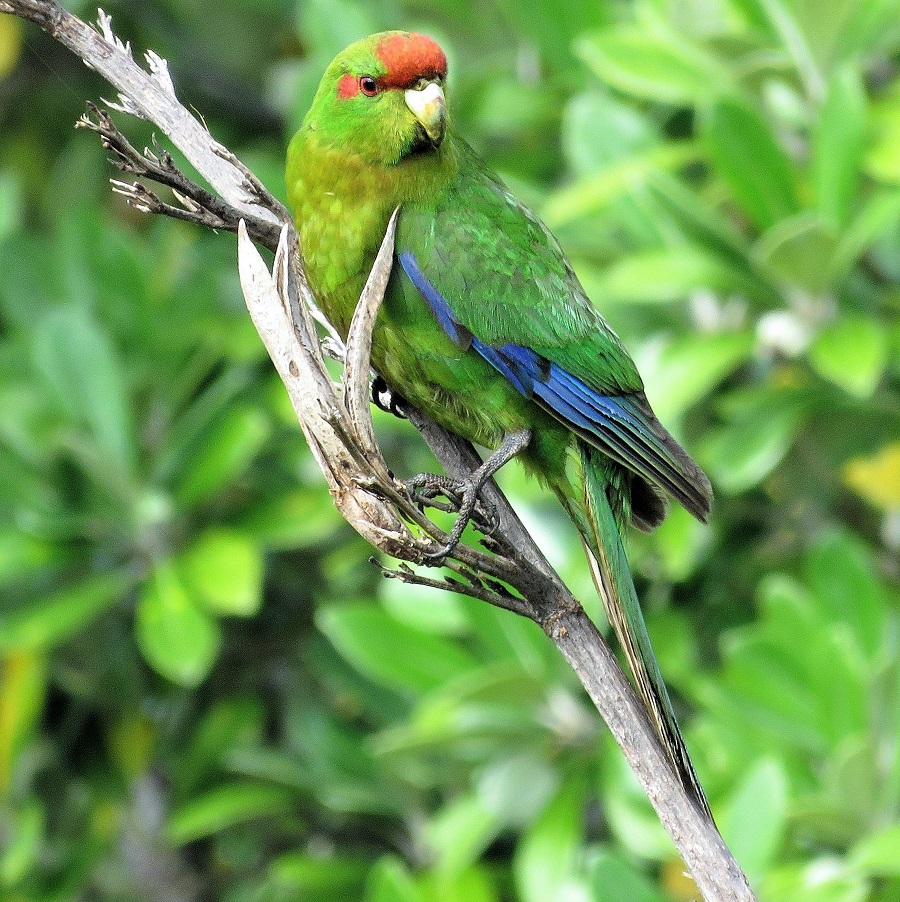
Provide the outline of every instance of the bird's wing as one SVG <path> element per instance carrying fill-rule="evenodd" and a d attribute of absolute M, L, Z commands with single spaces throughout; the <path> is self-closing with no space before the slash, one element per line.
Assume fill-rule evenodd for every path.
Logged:
<path fill-rule="evenodd" d="M 616 461 L 666 491 L 703 520 L 708 516 L 710 499 L 708 480 L 656 419 L 646 401 L 639 373 L 622 343 L 588 299 L 557 242 L 541 221 L 510 194 L 503 184 L 483 171 L 473 154 L 465 160 L 457 188 L 437 207 L 406 206 L 401 213 L 396 245 L 397 258 L 404 273 L 425 301 L 446 335 L 461 347 L 472 347 L 519 390 Z"/>
<path fill-rule="evenodd" d="M 534 214 L 521 204 L 500 181 L 484 171 L 470 150 L 464 156 L 463 171 L 454 191 L 436 208 L 407 207 L 402 211 L 397 241 L 398 255 L 407 254 L 404 269 L 417 267 L 422 276 L 446 301 L 456 322 L 494 348 L 509 344 L 528 346 L 572 373 L 596 390 L 614 395 L 642 391 L 642 382 L 634 364 L 620 340 L 587 297 L 553 235 Z"/>

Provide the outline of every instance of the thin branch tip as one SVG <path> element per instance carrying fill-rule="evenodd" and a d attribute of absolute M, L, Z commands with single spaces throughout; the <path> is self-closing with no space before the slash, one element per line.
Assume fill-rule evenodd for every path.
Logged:
<path fill-rule="evenodd" d="M 96 30 L 104 40 L 119 52 L 130 57 L 132 56 L 130 42 L 123 42 L 114 32 L 112 28 L 112 16 L 105 13 L 102 8 L 98 8 L 98 14 L 95 26 Z"/>

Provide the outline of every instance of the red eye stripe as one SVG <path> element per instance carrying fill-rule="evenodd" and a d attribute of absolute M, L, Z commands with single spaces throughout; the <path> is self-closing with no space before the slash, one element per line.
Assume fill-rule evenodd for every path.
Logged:
<path fill-rule="evenodd" d="M 360 87 L 358 78 L 350 74 L 344 74 L 338 82 L 337 92 L 339 99 L 348 99 L 359 93 Z"/>
<path fill-rule="evenodd" d="M 446 76 L 447 64 L 446 57 L 437 43 L 427 36 L 416 33 L 403 33 L 392 35 L 380 42 L 376 50 L 376 55 L 385 67 L 386 74 L 379 80 L 383 88 L 408 88 L 422 77 L 430 78 Z"/>

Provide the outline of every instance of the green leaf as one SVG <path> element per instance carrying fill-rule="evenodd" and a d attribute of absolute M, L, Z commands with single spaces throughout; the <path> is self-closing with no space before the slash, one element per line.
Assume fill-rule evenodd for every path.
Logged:
<path fill-rule="evenodd" d="M 587 174 L 570 185 L 556 192 L 549 197 L 542 210 L 542 216 L 551 228 L 557 228 L 588 214 L 601 211 L 613 202 L 645 183 L 653 173 L 677 169 L 697 159 L 700 154 L 698 146 L 690 141 L 660 143 L 645 151 L 636 153 L 593 172 Z"/>
<path fill-rule="evenodd" d="M 195 542 L 179 559 L 178 566 L 196 598 L 200 599 L 211 612 L 223 615 L 251 616 L 258 611 L 262 601 L 263 558 L 259 546 L 241 533 L 221 528 L 211 528 L 202 533 Z"/>
<path fill-rule="evenodd" d="M 726 293 L 740 282 L 740 277 L 712 255 L 686 245 L 674 245 L 667 248 L 647 251 L 620 258 L 591 282 L 591 295 L 599 305 L 605 302 L 650 303 L 669 303 L 687 298 L 699 290 L 711 290 Z"/>
<path fill-rule="evenodd" d="M 792 580 L 774 573 L 761 582 L 758 593 L 762 620 L 729 636 L 727 682 L 741 697 L 738 701 L 754 724 L 782 737 L 784 742 L 824 750 L 843 750 L 852 738 L 866 736 L 870 705 L 865 661 L 845 624 L 833 621 L 823 610 L 823 600 Z M 770 739 L 765 746 L 765 755 L 773 749 Z M 796 636 L 804 636 L 804 642 L 797 644 Z"/>
<path fill-rule="evenodd" d="M 753 337 L 748 333 L 701 334 L 684 335 L 666 344 L 652 345 L 639 355 L 640 368 L 645 379 L 647 395 L 655 411 L 663 422 L 670 422 L 703 398 L 722 380 L 748 359 L 753 348 Z"/>
<path fill-rule="evenodd" d="M 374 812 L 381 816 L 398 813 L 406 797 L 404 793 L 386 792 L 364 729 L 339 718 L 319 705 L 297 699 L 292 704 L 286 725 L 288 743 L 296 760 L 306 772 L 306 784 L 312 789 L 320 803 L 327 809 L 344 814 L 348 812 Z M 354 704 L 365 699 L 365 686 L 361 691 L 351 683 L 348 697 Z M 323 656 L 318 661 L 334 667 L 336 659 Z M 331 688 L 339 698 L 343 687 L 338 684 Z M 393 714 L 397 709 L 384 705 Z M 330 679 L 338 682 L 332 673 Z"/>
<path fill-rule="evenodd" d="M 536 742 L 545 735 L 546 728 L 538 721 L 535 711 L 543 701 L 545 688 L 541 680 L 530 674 L 526 675 L 514 662 L 497 662 L 479 668 L 431 693 L 418 704 L 413 718 L 379 737 L 376 748 L 380 754 L 387 754 L 412 749 L 418 751 L 424 748 L 463 748 L 474 742 L 479 743 L 486 737 L 525 739 Z"/>
<path fill-rule="evenodd" d="M 550 798 L 558 789 L 559 775 L 556 769 L 542 757 L 524 752 L 517 755 L 499 758 L 489 763 L 479 774 L 477 780 L 477 793 L 485 808 L 496 816 L 505 825 L 518 827 L 528 825 L 546 806 Z"/>
<path fill-rule="evenodd" d="M 788 787 L 787 777 L 779 760 L 770 758 L 759 761 L 744 775 L 725 806 L 719 809 L 717 817 L 721 832 L 735 857 L 752 881 L 760 880 L 773 865 L 784 840 L 787 823 Z"/>
<path fill-rule="evenodd" d="M 729 220 L 696 191 L 692 190 L 679 180 L 659 171 L 648 173 L 647 189 L 658 216 L 669 220 L 682 236 L 693 245 L 711 255 L 739 277 L 743 292 L 758 302 L 766 305 L 783 306 L 784 302 L 781 289 L 773 274 L 760 264 L 744 237 L 738 233 Z"/>
<path fill-rule="evenodd" d="M 869 882 L 859 875 L 847 873 L 847 868 L 840 859 L 834 857 L 816 858 L 799 863 L 782 866 L 767 876 L 762 887 L 766 902 L 866 902 L 873 899 Z"/>
<path fill-rule="evenodd" d="M 466 611 L 474 633 L 487 651 L 491 662 L 511 660 L 523 676 L 540 681 L 548 679 L 558 664 L 556 651 L 536 624 L 494 606 L 482 604 L 478 599 L 460 598 L 461 603 Z M 525 679 L 520 679 L 520 685 L 525 686 Z"/>
<path fill-rule="evenodd" d="M 877 101 L 873 102 L 870 118 L 870 127 L 873 133 L 873 140 L 866 153 L 865 166 L 866 170 L 877 179 L 895 186 L 900 182 L 900 86 L 893 84 Z"/>
<path fill-rule="evenodd" d="M 469 623 L 461 596 L 426 586 L 411 586 L 395 580 L 387 580 L 381 586 L 380 599 L 386 611 L 399 621 L 418 630 L 438 635 L 448 636 L 463 635 L 469 632 Z"/>
<path fill-rule="evenodd" d="M 897 0 L 856 0 L 850 3 L 853 7 L 852 14 L 847 15 L 842 23 L 843 29 L 839 35 L 834 54 L 835 58 L 841 60 L 849 60 L 855 55 L 877 52 L 882 48 L 896 46 L 897 10 Z M 839 15 L 840 6 L 834 8 Z"/>
<path fill-rule="evenodd" d="M 900 824 L 894 824 L 883 828 L 864 837 L 853 847 L 848 856 L 849 863 L 853 869 L 871 877 L 900 877 Z"/>
<path fill-rule="evenodd" d="M 814 2 L 808 4 L 794 0 L 734 0 L 735 4 L 740 7 L 753 25 L 780 39 L 784 48 L 793 60 L 796 69 L 809 95 L 816 96 L 821 93 L 822 77 L 809 38 L 809 31 L 814 31 L 817 25 L 827 23 L 830 18 L 829 14 L 833 9 L 839 18 L 845 15 L 843 3 L 822 4 Z"/>
<path fill-rule="evenodd" d="M 610 742 L 608 746 L 612 754 L 605 754 L 601 760 L 601 781 L 600 790 L 604 803 L 604 815 L 616 843 L 633 857 L 654 861 L 664 861 L 674 854 L 672 843 L 624 755 Z"/>
<path fill-rule="evenodd" d="M 165 561 L 156 567 L 146 585 L 137 606 L 135 627 L 137 641 L 146 659 L 161 674 L 174 682 L 187 686 L 196 686 L 206 677 L 216 660 L 221 642 L 220 628 L 217 622 L 201 609 L 184 585 L 173 562 Z"/>
<path fill-rule="evenodd" d="M 12 582 L 21 580 L 48 562 L 53 557 L 53 544 L 38 539 L 13 527 L 0 526 L 0 587 Z"/>
<path fill-rule="evenodd" d="M 879 322 L 873 318 L 858 316 L 844 318 L 822 330 L 808 350 L 809 361 L 815 371 L 856 398 L 865 399 L 873 394 L 881 379 L 888 361 L 889 348 L 887 335 Z"/>
<path fill-rule="evenodd" d="M 451 801 L 433 816 L 427 827 L 428 841 L 436 861 L 435 867 L 443 876 L 461 873 L 477 861 L 480 855 L 501 830 L 503 823 L 496 813 L 489 810 L 479 795 L 468 794 Z"/>
<path fill-rule="evenodd" d="M 317 612 L 316 623 L 344 657 L 363 673 L 380 683 L 408 691 L 425 692 L 438 688 L 448 681 L 464 675 L 477 667 L 475 660 L 457 645 L 431 633 L 421 631 L 400 622 L 378 607 L 365 603 L 347 603 L 333 606 Z"/>
<path fill-rule="evenodd" d="M 753 29 L 769 36 L 773 33 L 763 5 L 766 0 L 732 0 L 732 4 L 739 13 L 746 19 L 746 23 Z"/>
<path fill-rule="evenodd" d="M 224 371 L 203 388 L 197 383 L 201 375 L 187 374 L 170 388 L 174 395 L 170 403 L 174 403 L 179 411 L 173 418 L 164 443 L 159 448 L 152 462 L 153 479 L 159 483 L 170 484 L 190 471 L 196 457 L 215 434 L 230 410 L 243 404 L 239 397 L 247 389 L 249 374 L 244 368 L 235 367 Z"/>
<path fill-rule="evenodd" d="M 434 871 L 424 876 L 420 883 L 422 898 L 428 902 L 500 902 L 500 898 L 488 873 L 484 867 L 474 866 L 448 875 Z"/>
<path fill-rule="evenodd" d="M 822 757 L 828 753 L 830 772 L 842 775 L 835 778 L 832 807 L 846 813 L 857 802 L 839 797 L 845 788 L 853 787 L 852 799 L 868 798 L 872 793 L 861 789 L 874 779 L 870 768 L 871 752 L 867 747 L 864 754 L 848 754 L 855 747 L 865 747 L 871 715 L 870 682 L 866 677 L 865 661 L 845 624 L 833 622 L 822 609 L 822 600 L 787 577 L 772 575 L 762 583 L 758 594 L 762 620 L 727 635 L 724 647 L 727 664 L 724 681 L 732 698 L 733 712 L 739 730 L 756 739 L 756 755 L 769 755 L 781 746 L 783 763 L 790 761 L 789 749 Z M 859 817 L 865 816 L 866 802 L 860 802 Z M 845 816 L 853 832 L 856 821 Z M 859 778 L 860 773 L 869 773 L 869 780 Z M 833 809 L 828 818 L 833 821 L 837 818 Z M 837 557 L 832 564 L 836 569 L 841 563 Z"/>
<path fill-rule="evenodd" d="M 207 779 L 219 770 L 226 755 L 235 748 L 244 746 L 256 750 L 263 737 L 265 724 L 265 713 L 261 699 L 228 695 L 215 702 L 201 715 L 195 716 L 193 732 L 189 743 L 178 764 L 179 788 L 184 792 L 190 792 L 197 783 Z"/>
<path fill-rule="evenodd" d="M 576 43 L 576 52 L 606 83 L 638 97 L 674 103 L 694 103 L 730 88 L 731 74 L 711 55 L 693 44 L 682 34 L 651 32 L 630 25 L 605 30 L 579 39 Z"/>
<path fill-rule="evenodd" d="M 91 578 L 49 596 L 25 602 L 13 607 L 8 605 L 0 613 L 0 650 L 17 649 L 33 649 L 55 646 L 68 639 L 121 599 L 131 582 L 131 577 L 120 571 Z"/>
<path fill-rule="evenodd" d="M 47 698 L 49 670 L 48 657 L 42 650 L 17 649 L 5 652 L 0 664 L 0 726 L 0 796 L 5 800 L 12 798 L 16 787 L 15 778 L 21 753 L 27 749 L 39 723 Z M 0 850 L 0 862 L 4 861 Z"/>
<path fill-rule="evenodd" d="M 806 681 L 803 664 L 797 653 L 784 652 L 776 647 L 757 631 L 748 629 L 730 632 L 722 643 L 727 664 L 724 674 L 724 683 L 727 690 L 727 700 L 737 716 L 740 729 L 753 736 L 759 732 L 765 739 L 767 746 L 794 747 L 821 754 L 827 742 L 822 734 L 816 690 Z"/>
<path fill-rule="evenodd" d="M 228 409 L 213 427 L 193 457 L 178 487 L 176 495 L 182 505 L 191 506 L 208 501 L 241 475 L 258 453 L 269 434 L 270 426 L 268 418 L 260 409 L 242 404 L 237 404 Z"/>
<path fill-rule="evenodd" d="M 165 827 L 165 834 L 168 841 L 177 846 L 220 832 L 238 824 L 262 817 L 270 817 L 290 811 L 294 806 L 292 794 L 285 788 L 244 783 L 234 783 L 219 786 L 205 794 L 182 805 L 172 812 Z"/>
<path fill-rule="evenodd" d="M 351 43 L 379 30 L 379 17 L 368 5 L 354 3 L 349 0 L 309 0 L 297 6 L 297 24 L 300 32 L 309 42 L 312 51 L 331 58 Z"/>
<path fill-rule="evenodd" d="M 0 886 L 11 888 L 24 881 L 38 869 L 42 847 L 45 841 L 44 835 L 46 827 L 44 812 L 40 805 L 33 802 L 13 812 L 5 811 L 4 818 L 10 831 L 5 841 L 5 847 L 0 853 Z"/>
<path fill-rule="evenodd" d="M 803 419 L 803 412 L 799 405 L 774 399 L 765 411 L 748 411 L 733 422 L 708 434 L 703 443 L 700 458 L 711 474 L 717 488 L 734 495 L 757 485 L 781 462 L 791 445 Z"/>
<path fill-rule="evenodd" d="M 541 816 L 522 837 L 517 847 L 513 861 L 513 872 L 519 896 L 523 902 L 543 902 L 564 897 L 564 890 L 574 879 L 578 851 L 582 843 L 582 827 L 584 786 L 581 779 L 569 779 Z"/>
<path fill-rule="evenodd" d="M 0 172 L 0 242 L 18 229 L 20 223 L 23 206 L 23 196 L 22 187 L 16 173 L 10 170 Z M 2 46 L 3 24 L 0 22 L 0 70 L 2 70 Z"/>
<path fill-rule="evenodd" d="M 630 540 L 634 547 L 643 549 L 644 554 L 650 553 L 652 562 L 644 572 L 662 575 L 666 580 L 675 583 L 684 582 L 695 570 L 710 545 L 711 537 L 709 527 L 701 523 L 679 506 L 672 505 L 663 523 L 650 534 L 633 535 Z"/>
<path fill-rule="evenodd" d="M 864 659 L 871 664 L 877 661 L 885 647 L 885 638 L 888 631 L 884 591 L 874 572 L 874 566 L 871 556 L 857 539 L 837 530 L 824 535 L 806 558 L 806 576 L 820 606 L 821 615 L 833 624 L 849 628 L 854 642 Z"/>
<path fill-rule="evenodd" d="M 757 244 L 757 254 L 770 270 L 784 280 L 814 295 L 824 294 L 829 290 L 834 274 L 833 268 L 822 263 L 834 258 L 840 240 L 833 230 L 825 227 L 819 215 L 808 211 L 783 219 L 767 231 Z"/>
<path fill-rule="evenodd" d="M 857 66 L 844 66 L 835 70 L 829 80 L 826 96 L 820 110 L 813 137 L 813 161 L 812 170 L 818 209 L 824 221 L 837 230 L 843 227 L 849 222 L 853 210 L 863 155 L 866 124 L 866 96 Z"/>
<path fill-rule="evenodd" d="M 270 877 L 265 889 L 272 889 L 275 899 L 290 902 L 305 900 L 322 900 L 326 902 L 337 902 L 361 897 L 370 862 L 363 858 L 340 857 L 300 852 L 291 852 L 279 856 L 270 866 Z M 264 894 L 262 898 L 267 899 L 272 896 Z"/>
<path fill-rule="evenodd" d="M 711 163 L 731 191 L 740 206 L 759 229 L 763 231 L 799 210 L 790 163 L 765 120 L 751 105 L 734 97 L 725 97 L 713 104 L 704 124 L 704 136 Z"/>
<path fill-rule="evenodd" d="M 384 856 L 375 863 L 370 872 L 367 879 L 364 902 L 422 902 L 422 898 L 405 864 L 394 856 Z"/>
<path fill-rule="evenodd" d="M 875 241 L 895 227 L 900 215 L 900 189 L 875 192 L 865 199 L 864 206 L 842 234 L 833 258 L 828 264 L 829 276 L 834 279 L 842 277 L 868 248 Z"/>
<path fill-rule="evenodd" d="M 333 535 L 344 521 L 329 495 L 319 485 L 313 488 L 303 488 L 281 494 L 269 494 L 257 505 L 243 507 L 234 523 L 242 533 L 269 549 L 293 549 L 314 547 Z"/>
<path fill-rule="evenodd" d="M 36 324 L 33 335 L 34 362 L 47 390 L 75 426 L 88 430 L 106 468 L 102 474 L 93 474 L 99 479 L 123 482 L 132 478 L 136 464 L 136 451 L 134 431 L 123 369 L 110 337 L 103 327 L 81 307 L 68 307 L 48 312 Z"/>
<path fill-rule="evenodd" d="M 680 608 L 666 607 L 647 612 L 646 617 L 648 630 L 659 664 L 670 686 L 692 688 L 697 667 L 697 648 L 696 627 L 689 614 Z"/>
<path fill-rule="evenodd" d="M 279 785 L 307 792 L 311 786 L 315 784 L 309 769 L 301 757 L 292 752 L 279 750 L 273 747 L 261 747 L 256 744 L 241 743 L 227 750 L 221 756 L 222 762 L 231 774 Z M 325 802 L 324 796 L 320 801 Z"/>
<path fill-rule="evenodd" d="M 622 857 L 606 849 L 601 849 L 588 866 L 591 902 L 667 902 L 667 897 L 632 865 Z"/>
<path fill-rule="evenodd" d="M 558 5 L 547 4 L 544 0 L 498 0 L 497 4 L 507 18 L 515 25 L 517 32 L 542 51 L 549 62 L 558 67 L 570 65 L 573 61 L 571 57 L 571 46 L 574 38 L 605 23 L 610 16 L 606 6 L 593 0 L 574 0 Z"/>
<path fill-rule="evenodd" d="M 591 88 L 573 96 L 565 108 L 562 125 L 562 138 L 565 155 L 571 169 L 578 175 L 587 175 L 648 149 L 659 141 L 651 121 L 632 106 L 617 102 L 607 91 Z"/>

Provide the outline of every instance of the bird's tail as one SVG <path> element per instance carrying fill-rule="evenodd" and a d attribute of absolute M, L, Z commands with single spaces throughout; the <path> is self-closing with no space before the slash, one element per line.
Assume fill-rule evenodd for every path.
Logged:
<path fill-rule="evenodd" d="M 627 510 L 622 509 L 628 497 L 615 480 L 625 474 L 603 454 L 580 441 L 581 485 L 576 487 L 569 483 L 557 489 L 557 494 L 581 533 L 595 584 L 603 602 L 607 617 L 618 639 L 633 676 L 639 695 L 670 760 L 687 792 L 702 810 L 712 817 L 707 800 L 696 774 L 674 714 L 673 708 L 654 652 L 638 600 L 621 538 L 621 522 L 627 522 Z"/>

